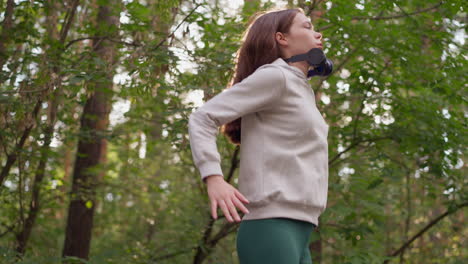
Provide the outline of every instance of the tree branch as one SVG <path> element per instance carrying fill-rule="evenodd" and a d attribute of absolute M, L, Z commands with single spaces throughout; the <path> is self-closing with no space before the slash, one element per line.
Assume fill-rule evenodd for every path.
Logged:
<path fill-rule="evenodd" d="M 137 47 L 141 47 L 145 45 L 135 42 L 126 42 L 121 40 L 115 39 L 113 39 L 107 36 L 90 36 L 88 37 L 84 37 L 75 39 L 70 41 L 66 44 L 65 49 L 67 49 L 72 45 L 77 42 L 85 40 L 103 39 L 108 40 L 115 43 L 124 44 L 130 46 Z"/>
<path fill-rule="evenodd" d="M 190 253 L 196 247 L 192 247 L 192 248 L 185 249 L 174 252 L 161 256 L 155 257 L 150 259 L 150 261 L 155 261 L 157 262 L 155 263 L 160 263 L 158 261 L 172 258 L 183 254 Z"/>
<path fill-rule="evenodd" d="M 388 16 L 376 16 L 372 17 L 364 16 L 356 16 L 351 19 L 354 20 L 383 20 L 400 18 L 404 17 L 408 17 L 414 15 L 432 10 L 437 8 L 443 4 L 443 2 L 439 2 L 439 3 L 431 7 L 419 10 L 409 13 L 403 12 L 403 14 L 396 14 Z"/>
<path fill-rule="evenodd" d="M 0 237 L 2 237 L 9 233 L 10 232 L 12 232 L 18 222 L 17 222 L 14 224 L 9 226 L 1 224 L 6 227 L 6 231 L 5 231 L 2 233 L 0 233 Z"/>
<path fill-rule="evenodd" d="M 0 92 L 0 94 L 8 94 L 25 93 L 29 93 L 40 92 L 45 91 L 49 89 L 49 87 L 47 87 L 45 88 L 38 89 L 32 90 L 26 90 L 20 91 L 22 90 L 12 91 L 6 91 Z"/>
<path fill-rule="evenodd" d="M 217 241 L 226 235 L 230 233 L 230 231 L 225 231 L 234 223 L 228 223 L 224 225 L 221 229 L 214 237 L 215 238 L 210 239 L 211 235 L 215 221 L 225 218 L 223 216 L 219 216 L 217 220 L 213 219 L 211 215 L 209 215 L 209 221 L 205 230 L 203 236 L 202 240 L 197 247 L 196 252 L 193 263 L 199 263 L 210 253 L 205 251 L 205 246 L 208 246 L 208 252 L 216 245 Z M 226 182 L 230 183 L 233 177 L 236 168 L 238 168 L 238 159 L 237 157 L 241 148 L 237 145 L 231 159 L 231 164 L 226 181 Z"/>
<path fill-rule="evenodd" d="M 358 140 L 353 140 L 351 144 L 346 149 L 341 152 L 340 152 L 328 162 L 330 167 L 331 165 L 342 155 L 358 145 L 365 142 L 373 142 L 381 140 L 390 139 L 392 138 L 389 136 L 385 136 L 381 137 L 378 137 L 366 139 Z"/>
<path fill-rule="evenodd" d="M 422 229 L 406 242 L 398 249 L 392 253 L 387 256 L 395 257 L 396 256 L 406 248 L 413 242 L 422 235 L 433 226 L 435 225 L 444 218 L 451 214 L 455 213 L 455 212 L 464 207 L 468 206 L 468 202 L 464 202 L 462 203 L 457 205 L 453 208 L 448 209 L 446 212 L 437 217 L 431 221 Z M 384 261 L 384 264 L 385 264 L 389 262 L 389 260 Z"/>
<path fill-rule="evenodd" d="M 74 0 L 70 8 L 67 12 L 64 19 L 65 23 L 65 24 L 61 29 L 60 34 L 59 32 L 60 38 L 60 43 L 64 43 L 67 36 L 72 23 L 75 17 L 76 10 L 79 3 L 79 0 Z"/>
<path fill-rule="evenodd" d="M 161 40 L 161 42 L 153 49 L 156 50 L 168 39 L 168 38 L 173 36 L 175 32 L 182 24 L 183 23 L 188 19 L 199 6 L 201 6 L 201 4 L 197 4 L 191 11 L 177 26 L 170 34 Z"/>

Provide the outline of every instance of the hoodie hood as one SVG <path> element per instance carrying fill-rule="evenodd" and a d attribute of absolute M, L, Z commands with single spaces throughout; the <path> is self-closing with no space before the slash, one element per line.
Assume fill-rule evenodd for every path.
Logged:
<path fill-rule="evenodd" d="M 301 79 L 307 84 L 309 79 L 300 69 L 294 66 L 289 65 L 285 60 L 281 58 L 278 58 L 271 63 L 271 64 L 279 66 L 284 69 L 292 73 L 296 76 Z"/>
<path fill-rule="evenodd" d="M 306 81 L 308 81 L 309 78 L 298 68 L 294 66 L 289 65 L 285 60 L 281 58 L 278 58 L 271 63 L 279 66 L 293 73 L 298 77 Z"/>

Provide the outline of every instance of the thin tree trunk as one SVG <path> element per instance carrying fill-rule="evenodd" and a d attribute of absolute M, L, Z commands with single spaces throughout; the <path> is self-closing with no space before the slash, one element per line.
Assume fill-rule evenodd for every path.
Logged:
<path fill-rule="evenodd" d="M 51 88 L 55 80 L 52 77 L 52 81 L 48 81 L 45 85 L 42 84 L 38 85 L 35 83 L 30 86 L 26 87 L 26 89 L 30 89 L 30 87 L 40 86 L 39 90 L 44 88 L 44 92 L 39 96 L 31 113 L 27 116 L 23 122 L 25 123 L 20 139 L 15 145 L 11 153 L 6 153 L 7 157 L 6 163 L 0 173 L 0 193 L 3 189 L 3 184 L 9 174 L 10 171 L 17 159 L 20 152 L 23 148 L 26 142 L 26 141 L 35 125 L 36 121 L 41 109 L 42 102 L 52 89 Z M 74 18 L 76 10 L 79 0 L 75 0 L 68 11 L 66 16 L 67 18 L 62 25 L 60 33 L 56 36 L 53 35 L 55 31 L 50 25 L 48 28 L 48 32 L 51 37 L 59 38 L 58 39 L 63 45 L 67 38 L 71 24 Z M 59 65 L 54 66 L 51 70 L 45 63 L 43 63 L 37 76 L 44 76 L 44 78 L 49 78 L 50 76 L 59 75 L 60 69 Z M 59 57 L 61 51 L 56 51 L 55 50 L 44 53 L 44 61 L 51 57 L 55 60 Z M 54 24 L 50 16 L 47 16 L 49 25 Z M 46 12 L 54 8 L 56 6 L 52 6 L 49 8 L 45 8 Z M 40 77 L 36 79 L 40 82 L 43 81 Z M 48 50 L 48 47 L 44 49 Z"/>
<path fill-rule="evenodd" d="M 54 131 L 54 126 L 56 122 L 58 103 L 58 98 L 60 91 L 60 79 L 56 77 L 58 72 L 54 72 L 57 74 L 52 75 L 49 86 L 53 86 L 57 87 L 54 91 L 54 93 L 49 103 L 50 104 L 46 128 L 44 130 L 44 143 L 41 148 L 41 155 L 32 186 L 32 196 L 29 207 L 28 215 L 23 223 L 22 228 L 16 235 L 17 245 L 16 250 L 19 255 L 24 255 L 28 241 L 37 216 L 40 209 L 40 191 L 44 176 L 48 158 L 49 158 L 50 146 Z M 51 12 L 46 15 L 48 34 L 51 38 L 59 39 L 59 33 L 57 30 L 57 18 L 56 11 L 59 7 L 57 3 L 53 3 L 49 7 L 46 2 L 46 12 Z"/>
<path fill-rule="evenodd" d="M 2 32 L 0 36 L 0 69 L 3 69 L 3 67 L 7 59 L 6 48 L 10 39 L 12 35 L 11 33 L 13 21 L 12 20 L 15 4 L 13 0 L 8 0 L 7 2 L 2 25 Z M 0 80 L 1 84 L 5 80 Z"/>
<path fill-rule="evenodd" d="M 405 182 L 406 188 L 406 198 L 407 210 L 407 214 L 405 222 L 404 232 L 403 241 L 407 241 L 409 237 L 409 233 L 411 226 L 412 203 L 411 186 L 411 176 L 409 172 L 407 170 L 406 177 L 406 184 Z M 403 250 L 400 255 L 400 263 L 404 263 L 404 253 L 405 251 Z M 408 246 L 407 250 L 409 250 L 411 246 Z"/>

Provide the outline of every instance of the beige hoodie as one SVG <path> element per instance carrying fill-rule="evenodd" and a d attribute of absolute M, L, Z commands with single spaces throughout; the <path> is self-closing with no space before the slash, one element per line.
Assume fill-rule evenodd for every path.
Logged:
<path fill-rule="evenodd" d="M 328 186 L 328 147 L 327 140 L 329 127 L 316 106 L 315 97 L 306 76 L 299 68 L 288 65 L 283 59 L 279 58 L 269 64 L 263 65 L 245 79 L 211 98 L 190 115 L 188 128 L 191 149 L 194 162 L 200 173 L 202 181 L 209 175 L 224 175 L 220 166 L 221 158 L 217 149 L 216 138 L 219 132 L 219 127 L 242 116 L 241 131 L 240 164 L 238 190 L 251 202 L 245 205 L 250 213 L 243 216 L 242 220 L 259 219 L 277 217 L 286 217 L 310 222 L 318 226 L 318 217 L 326 209 Z"/>

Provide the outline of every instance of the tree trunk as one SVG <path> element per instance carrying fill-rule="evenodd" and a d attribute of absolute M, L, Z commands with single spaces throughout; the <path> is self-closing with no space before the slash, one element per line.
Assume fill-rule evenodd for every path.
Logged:
<path fill-rule="evenodd" d="M 13 15 L 15 4 L 13 0 L 8 0 L 6 4 L 6 7 L 2 24 L 2 32 L 0 36 L 0 69 L 2 69 L 5 64 L 8 55 L 6 54 L 7 50 L 7 46 L 11 39 L 12 34 L 11 32 L 13 28 Z M 5 82 L 4 81 L 3 78 L 2 76 L 1 83 Z"/>
<path fill-rule="evenodd" d="M 115 43 L 104 39 L 116 35 L 119 24 L 118 6 L 114 4 L 107 6 L 100 5 L 96 21 L 97 35 L 93 42 L 93 50 L 106 65 L 95 66 L 99 76 L 88 84 L 90 95 L 85 105 L 81 119 L 80 135 L 73 174 L 73 179 L 64 246 L 62 254 L 63 257 L 70 256 L 81 258 L 87 260 L 89 255 L 94 212 L 96 204 L 96 188 L 99 184 L 103 174 L 97 166 L 102 165 L 106 154 L 106 142 L 105 135 L 108 125 L 109 114 L 111 107 L 112 88 L 116 57 L 116 50 Z M 65 259 L 63 263 L 68 263 Z"/>

